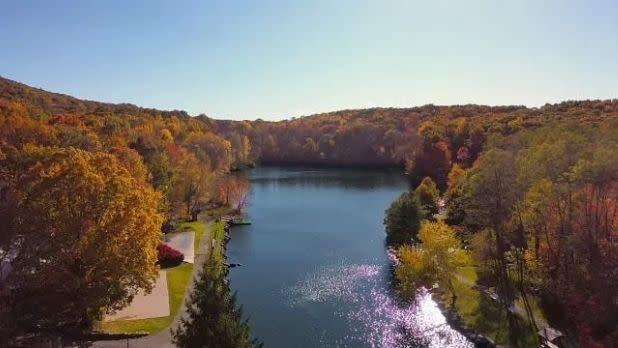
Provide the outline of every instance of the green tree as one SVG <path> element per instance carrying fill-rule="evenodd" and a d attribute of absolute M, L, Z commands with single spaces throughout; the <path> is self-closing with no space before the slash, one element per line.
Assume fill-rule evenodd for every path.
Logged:
<path fill-rule="evenodd" d="M 424 213 L 420 206 L 417 196 L 411 192 L 405 192 L 396 199 L 385 212 L 386 216 L 384 220 L 385 228 L 387 236 L 387 243 L 397 245 L 415 241 L 417 236 L 419 225 Z"/>
<path fill-rule="evenodd" d="M 425 211 L 425 219 L 433 220 L 435 214 L 438 214 L 438 204 L 437 204 L 440 194 L 436 184 L 430 177 L 425 177 L 417 187 L 414 192 L 417 196 L 422 209 Z"/>
<path fill-rule="evenodd" d="M 514 206 L 521 195 L 518 188 L 515 158 L 513 152 L 497 148 L 493 148 L 484 153 L 478 160 L 473 168 L 469 170 L 468 186 L 470 199 L 466 201 L 465 212 L 465 224 L 472 228 L 488 228 L 492 235 L 493 242 L 495 246 L 495 253 L 492 257 L 492 276 L 497 283 L 497 290 L 504 305 L 509 305 L 514 299 L 513 285 L 508 273 L 508 263 L 506 259 L 506 254 L 509 249 L 509 242 L 513 229 L 511 217 Z"/>
<path fill-rule="evenodd" d="M 173 342 L 178 348 L 208 348 L 212 347 L 225 348 L 245 348 L 261 346 L 256 340 L 251 338 L 250 328 L 246 319 L 242 318 L 242 309 L 236 305 L 236 299 L 235 294 L 231 294 L 225 278 L 224 267 L 212 252 L 210 256 L 206 261 L 202 271 L 196 280 L 194 288 L 187 302 L 187 316 L 183 317 L 177 330 L 172 330 Z"/>

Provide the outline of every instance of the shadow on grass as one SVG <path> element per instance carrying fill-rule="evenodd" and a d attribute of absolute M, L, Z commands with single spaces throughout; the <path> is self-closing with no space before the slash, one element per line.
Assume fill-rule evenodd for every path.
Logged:
<path fill-rule="evenodd" d="M 531 347 L 538 346 L 538 339 L 535 331 L 529 323 L 518 316 L 509 312 L 503 305 L 498 302 L 493 300 L 487 295 L 478 289 L 473 287 L 468 283 L 458 279 L 454 280 L 455 292 L 457 294 L 456 309 L 466 326 L 492 340 L 495 344 L 516 347 Z M 443 303 L 450 303 L 450 295 L 443 295 Z M 469 269 L 463 277 L 467 278 L 470 276 Z M 474 280 L 476 280 L 476 275 L 474 275 Z"/>

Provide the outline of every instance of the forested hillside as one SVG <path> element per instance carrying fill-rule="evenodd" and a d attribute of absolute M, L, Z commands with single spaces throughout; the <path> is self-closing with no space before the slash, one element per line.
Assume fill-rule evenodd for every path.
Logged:
<path fill-rule="evenodd" d="M 249 122 L 217 121 L 216 126 L 220 133 L 231 139 L 247 134 L 251 142 L 251 159 L 264 164 L 305 164 L 335 166 L 389 166 L 404 167 L 416 182 L 428 175 L 435 178 L 440 188 L 445 189 L 447 175 L 452 165 L 470 166 L 482 150 L 488 138 L 495 135 L 511 135 L 525 129 L 533 129 L 545 125 L 572 122 L 582 125 L 597 124 L 618 117 L 618 100 L 601 101 L 574 101 L 546 105 L 540 108 L 528 108 L 521 106 L 503 106 L 495 107 L 475 105 L 449 106 L 426 106 L 402 109 L 390 108 L 379 108 L 360 110 L 347 110 L 309 116 L 277 122 L 257 121 Z"/>
<path fill-rule="evenodd" d="M 0 77 L 0 251 L 21 243 L 38 255 L 20 265 L 23 275 L 13 281 L 32 290 L 32 297 L 21 308 L 43 308 L 16 319 L 23 325 L 34 327 L 85 325 L 108 308 L 122 307 L 131 293 L 147 286 L 155 271 L 152 254 L 147 254 L 146 264 L 128 254 L 108 262 L 133 262 L 132 270 L 141 270 L 116 285 L 117 292 L 102 299 L 95 290 L 91 302 L 76 304 L 73 312 L 61 311 L 56 307 L 44 307 L 40 304 L 71 302 L 83 284 L 66 285 L 71 274 L 79 274 L 84 282 L 101 275 L 86 274 L 89 254 L 96 251 L 95 245 L 105 245 L 104 252 L 119 251 L 118 242 L 131 241 L 134 249 L 154 249 L 153 239 L 162 222 L 182 218 L 195 219 L 204 208 L 229 202 L 236 185 L 227 172 L 256 164 L 274 164 L 378 167 L 391 166 L 404 168 L 415 184 L 430 176 L 446 200 L 446 221 L 458 231 L 458 238 L 467 245 L 476 245 L 475 259 L 488 283 L 497 283 L 508 302 L 533 290 L 548 300 L 561 326 L 579 335 L 583 344 L 600 344 L 617 337 L 618 248 L 616 208 L 618 176 L 618 100 L 571 101 L 534 108 L 519 106 L 433 106 L 338 111 L 277 122 L 216 120 L 203 115 L 192 117 L 183 111 L 162 111 L 125 104 L 99 103 L 51 93 Z M 121 231 L 106 241 L 77 238 L 62 232 L 86 230 L 100 225 Z M 79 213 L 85 224 L 77 226 L 66 216 L 79 207 L 94 207 Z M 39 265 L 41 273 L 27 273 L 40 257 L 63 267 Z M 41 290 L 41 285 L 61 289 L 51 302 Z M 134 233 L 114 225 L 112 219 L 124 219 Z M 79 313 L 78 323 L 71 322 L 73 313 Z M 136 207 L 125 215 L 125 207 Z M 61 256 L 72 249 L 71 257 Z"/>
<path fill-rule="evenodd" d="M 238 206 L 239 189 L 246 191 L 246 184 L 226 175 L 242 154 L 214 129 L 213 122 L 205 117 L 192 118 L 183 112 L 166 112 L 122 104 L 117 105 L 78 100 L 67 96 L 49 93 L 7 80 L 0 80 L 0 250 L 2 280 L 0 287 L 0 346 L 7 345 L 6 339 L 33 332 L 44 332 L 74 335 L 86 332 L 108 312 L 125 307 L 139 291 L 151 289 L 159 271 L 157 263 L 157 245 L 161 242 L 162 230 L 170 231 L 176 221 L 197 219 L 199 214 L 210 206 Z"/>

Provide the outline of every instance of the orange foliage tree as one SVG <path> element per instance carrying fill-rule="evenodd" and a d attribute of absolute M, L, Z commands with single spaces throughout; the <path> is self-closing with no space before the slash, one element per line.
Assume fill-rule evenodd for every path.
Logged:
<path fill-rule="evenodd" d="M 245 207 L 248 201 L 249 189 L 249 183 L 246 177 L 240 176 L 228 176 L 222 180 L 219 186 L 220 188 L 220 199 L 225 205 L 233 208 L 236 212 L 240 213 Z"/>
<path fill-rule="evenodd" d="M 19 290 L 11 300 L 12 316 L 16 325 L 24 330 L 65 328 L 84 329 L 108 310 L 118 309 L 126 305 L 140 289 L 150 290 L 157 273 L 156 260 L 156 247 L 159 240 L 162 217 L 158 210 L 160 198 L 145 181 L 132 175 L 113 155 L 87 152 L 71 148 L 57 149 L 26 147 L 19 159 L 28 169 L 19 176 L 7 194 L 12 229 L 16 232 L 11 245 L 20 255 L 13 261 L 7 284 Z"/>

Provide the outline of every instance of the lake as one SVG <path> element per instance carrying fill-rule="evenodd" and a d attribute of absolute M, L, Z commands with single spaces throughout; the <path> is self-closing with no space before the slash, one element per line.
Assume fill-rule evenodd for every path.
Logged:
<path fill-rule="evenodd" d="M 385 235 L 383 223 L 384 211 L 393 199 L 408 188 L 407 180 L 400 170 L 321 169 L 277 168 L 255 168 L 250 171 L 251 195 L 247 214 L 254 224 L 248 226 L 232 227 L 227 252 L 229 262 L 242 264 L 244 266 L 231 269 L 229 277 L 245 315 L 249 316 L 253 334 L 269 347 L 391 347 L 401 346 L 466 347 L 472 346 L 463 336 L 450 328 L 429 294 L 420 290 L 415 303 L 407 305 L 398 304 L 391 292 L 390 281 L 391 258 L 384 244 Z M 406 345 L 401 342 L 415 342 Z"/>

